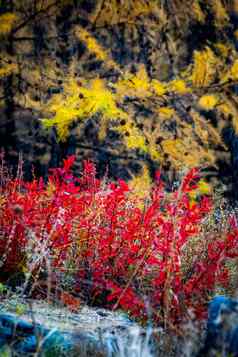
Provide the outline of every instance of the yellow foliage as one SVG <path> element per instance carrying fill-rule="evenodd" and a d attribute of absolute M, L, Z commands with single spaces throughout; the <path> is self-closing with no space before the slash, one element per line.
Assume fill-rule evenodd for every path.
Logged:
<path fill-rule="evenodd" d="M 200 179 L 197 185 L 198 187 L 195 189 L 189 192 L 190 202 L 190 204 L 192 204 L 196 202 L 197 198 L 198 198 L 201 196 L 207 195 L 211 195 L 212 193 L 212 189 L 210 185 L 203 179 Z"/>
<path fill-rule="evenodd" d="M 167 83 L 161 82 L 155 79 L 150 80 L 144 65 L 139 67 L 138 73 L 134 75 L 130 73 L 126 73 L 121 80 L 116 83 L 115 87 L 119 97 L 121 98 L 126 95 L 133 96 L 140 98 L 145 98 L 152 97 L 153 93 L 160 97 L 164 95 L 170 91 L 180 94 L 185 94 L 191 91 L 184 80 L 178 79 L 173 80 Z"/>
<path fill-rule="evenodd" d="M 125 0 L 127 1 L 121 0 L 104 0 L 101 7 L 96 7 L 96 12 L 91 17 L 91 21 L 95 22 L 97 26 L 102 26 L 107 24 L 111 25 L 115 25 L 121 23 L 134 23 L 135 19 L 139 16 L 145 16 L 150 14 L 154 12 L 158 5 L 156 0 Z"/>
<path fill-rule="evenodd" d="M 1 194 L 0 197 L 0 208 L 1 208 L 6 204 L 7 200 L 5 196 Z"/>
<path fill-rule="evenodd" d="M 215 46 L 219 52 L 219 53 L 225 60 L 228 57 L 232 49 L 230 45 L 226 43 L 227 44 L 220 43 L 216 43 Z"/>
<path fill-rule="evenodd" d="M 86 46 L 89 51 L 94 53 L 99 60 L 104 61 L 107 59 L 107 54 L 105 50 L 101 47 L 93 36 L 86 30 L 78 26 L 75 29 L 75 34 L 81 41 L 85 43 Z"/>
<path fill-rule="evenodd" d="M 199 2 L 199 0 L 194 0 L 192 6 L 192 12 L 196 20 L 201 23 L 205 23 L 206 17 L 206 16 L 202 10 L 201 6 Z"/>
<path fill-rule="evenodd" d="M 75 79 L 70 79 L 65 85 L 63 94 L 57 94 L 53 96 L 51 100 L 47 105 L 49 111 L 55 115 L 50 119 L 43 119 L 43 124 L 47 127 L 56 126 L 58 134 L 60 140 L 64 140 L 67 138 L 70 124 L 76 120 L 84 120 L 94 115 L 98 112 L 102 114 L 102 120 L 114 120 L 118 118 L 126 118 L 127 114 L 117 107 L 115 95 L 111 91 L 107 89 L 103 81 L 99 79 L 95 79 L 89 82 L 90 83 L 85 82 L 85 86 L 77 83 Z"/>
<path fill-rule="evenodd" d="M 221 138 L 214 127 L 199 117 L 191 124 L 179 118 L 173 106 L 173 102 L 167 94 L 172 92 L 182 96 L 192 92 L 193 86 L 200 89 L 195 89 L 195 94 L 200 94 L 199 104 L 203 109 L 210 110 L 219 105 L 220 95 L 214 94 L 202 95 L 218 76 L 230 50 L 224 45 L 218 43 L 214 53 L 209 47 L 205 47 L 203 51 L 195 51 L 192 65 L 189 68 L 186 75 L 181 75 L 169 82 L 161 82 L 155 79 L 151 80 L 144 65 L 140 65 L 136 74 L 129 72 L 122 73 L 118 81 L 108 84 L 100 79 L 89 80 L 77 79 L 69 76 L 65 83 L 62 93 L 54 95 L 46 106 L 49 111 L 48 119 L 44 119 L 43 123 L 49 127 L 55 124 L 60 140 L 65 140 L 68 134 L 70 124 L 77 120 L 82 122 L 100 112 L 99 136 L 100 140 L 105 138 L 107 130 L 110 125 L 120 133 L 128 150 L 141 150 L 149 155 L 154 160 L 162 161 L 164 153 L 168 155 L 173 167 L 179 170 L 185 166 L 189 168 L 203 164 L 215 164 L 214 152 L 210 148 L 212 142 L 220 142 Z M 95 38 L 87 31 L 78 27 L 76 33 L 79 39 L 84 42 L 90 52 L 94 53 L 97 58 L 106 63 L 111 60 L 107 52 L 100 46 Z M 135 104 L 142 103 L 153 112 L 149 125 L 141 122 L 141 117 L 135 120 Z M 176 122 L 176 129 L 169 131 L 165 122 L 173 117 Z M 125 95 L 135 99 L 132 104 L 128 101 L 124 102 Z M 121 105 L 125 105 L 127 112 L 121 109 Z M 147 125 L 148 132 L 144 130 Z M 220 53 L 219 58 L 215 53 Z M 136 126 L 136 122 L 142 125 Z M 158 115 L 160 120 L 156 119 Z"/>
<path fill-rule="evenodd" d="M 238 38 L 238 30 L 235 30 L 234 33 L 235 38 L 236 37 L 237 40 Z"/>
<path fill-rule="evenodd" d="M 223 70 L 229 61 L 235 58 L 232 45 L 224 43 L 214 43 L 214 51 L 208 47 L 194 52 L 193 61 L 185 75 L 181 74 L 169 82 L 162 82 L 151 78 L 142 64 L 136 74 L 120 70 L 120 78 L 115 82 L 117 76 L 111 76 L 111 72 L 99 71 L 99 76 L 109 73 L 109 78 L 113 78 L 113 84 L 97 78 L 89 80 L 65 76 L 62 93 L 54 94 L 45 107 L 38 99 L 44 99 L 48 88 L 58 86 L 57 80 L 62 78 L 66 67 L 60 60 L 58 70 L 55 64 L 47 66 L 44 51 L 40 55 L 43 60 L 39 66 L 39 61 L 34 65 L 34 59 L 24 54 L 25 65 L 20 57 L 21 69 L 21 76 L 28 86 L 25 95 L 21 95 L 22 105 L 47 111 L 43 122 L 46 127 L 55 126 L 60 140 L 66 140 L 71 123 L 79 120 L 79 132 L 81 123 L 99 113 L 99 139 L 103 140 L 110 125 L 120 133 L 128 149 L 145 151 L 154 160 L 163 160 L 163 151 L 169 155 L 168 160 L 177 168 L 196 166 L 206 162 L 213 163 L 214 159 L 211 143 L 221 141 L 219 134 L 201 115 L 192 115 L 193 123 L 186 119 L 191 118 L 192 108 L 188 109 L 188 97 L 184 103 L 180 96 L 192 93 L 190 106 L 194 106 L 194 100 L 199 96 L 198 102 L 201 108 L 211 110 L 216 107 L 227 116 L 232 114 L 234 127 L 238 134 L 238 115 L 232 104 L 220 103 L 223 87 L 219 87 L 221 76 L 226 79 L 238 80 L 238 60 L 235 60 L 228 71 Z M 172 1 L 165 7 L 160 0 L 106 0 L 96 2 L 96 9 L 93 15 L 95 22 L 85 29 L 80 26 L 73 26 L 74 34 L 103 65 L 108 64 L 119 67 L 111 58 L 110 49 L 104 48 L 93 34 L 97 25 L 126 23 L 116 30 L 125 32 L 125 40 L 131 41 L 130 46 L 134 47 L 141 35 L 137 28 L 130 25 L 136 23 L 137 17 L 153 13 L 153 19 L 148 16 L 147 20 L 137 19 L 145 26 L 150 48 L 148 54 L 153 64 L 162 56 L 165 42 L 161 36 L 161 47 L 159 35 L 163 23 L 168 30 L 166 34 L 167 49 L 171 56 L 175 58 L 175 68 L 184 54 L 184 49 L 179 47 L 183 31 L 188 31 L 185 17 L 188 13 L 200 23 L 206 24 L 207 6 L 212 8 L 217 26 L 223 26 L 230 19 L 222 0 L 200 0 Z M 0 36 L 10 33 L 17 19 L 17 15 L 10 13 L 0 15 Z M 32 41 L 25 41 L 25 37 L 32 37 L 31 26 L 27 26 L 17 34 L 24 40 L 14 42 L 17 49 L 15 53 L 21 53 L 25 42 L 32 46 Z M 15 64 L 0 66 L 0 78 L 16 72 L 18 68 Z M 49 38 L 55 37 L 54 23 L 49 28 Z M 169 131 L 167 123 L 172 118 L 176 125 Z M 105 29 L 97 29 L 96 33 L 103 39 Z M 177 106 L 174 101 L 179 95 L 182 102 Z M 211 90 L 215 92 L 215 88 L 219 88 L 219 93 L 208 94 Z M 131 101 L 124 101 L 126 96 L 134 97 Z M 82 66 L 76 63 L 76 72 Z M 220 37 L 220 31 L 218 38 L 226 38 L 226 34 Z M 169 18 L 174 11 L 174 19 Z M 45 6 L 50 0 L 43 1 Z M 138 69 L 138 60 L 134 62 Z M 19 104 L 19 100 L 16 96 L 15 101 Z M 184 115 L 186 109 L 190 113 Z M 147 134 L 145 128 L 147 124 L 148 128 Z M 211 85 L 213 89 L 206 89 Z M 176 29 L 181 31 L 176 34 Z M 141 110 L 142 104 L 145 111 Z M 179 114 L 184 117 L 180 119 Z M 176 14 L 174 10 L 179 10 Z M 63 4 L 64 0 L 59 1 Z"/>
<path fill-rule="evenodd" d="M 159 114 L 163 117 L 167 119 L 169 119 L 175 114 L 175 110 L 173 108 L 165 107 L 160 107 L 158 110 Z"/>
<path fill-rule="evenodd" d="M 163 140 L 161 144 L 163 148 L 163 151 L 169 155 L 174 167 L 178 169 L 181 169 L 185 167 L 190 168 L 199 166 L 202 164 L 212 163 L 213 165 L 215 162 L 214 156 L 212 153 L 198 145 L 194 139 L 188 137 L 181 139 L 171 139 Z"/>
<path fill-rule="evenodd" d="M 162 158 L 161 153 L 158 151 L 157 146 L 154 142 L 155 141 L 151 140 L 148 145 L 148 149 L 147 150 L 152 160 L 161 160 Z"/>
<path fill-rule="evenodd" d="M 130 136 L 125 136 L 125 141 L 128 149 L 139 149 L 145 152 L 149 151 L 148 150 L 146 145 L 145 140 L 140 132 L 134 128 L 130 130 Z"/>
<path fill-rule="evenodd" d="M 109 54 L 108 53 L 98 42 L 93 35 L 92 35 L 85 29 L 81 27 L 77 26 L 76 27 L 74 31 L 74 32 L 77 38 L 81 40 L 86 46 L 88 51 L 95 54 L 96 58 L 101 61 L 105 62 L 108 65 L 116 68 L 118 67 L 116 63 L 111 59 Z"/>
<path fill-rule="evenodd" d="M 150 80 L 144 65 L 141 65 L 138 71 L 135 75 L 130 73 L 126 73 L 115 85 L 116 90 L 117 92 L 118 98 L 122 98 L 126 95 L 139 98 L 146 98 L 150 97 L 154 94 L 160 97 L 164 95 L 170 91 L 180 94 L 185 94 L 191 91 L 184 80 L 178 79 L 173 80 L 167 83 L 161 82 L 155 79 Z"/>
<path fill-rule="evenodd" d="M 179 139 L 170 139 L 166 140 L 163 140 L 162 143 L 163 151 L 170 156 L 171 160 L 175 166 L 175 167 L 180 168 L 181 168 L 182 162 L 185 155 L 186 149 L 184 146 L 183 141 Z M 197 166 L 197 162 L 196 158 L 191 157 L 191 154 L 187 154 L 189 155 L 189 167 L 193 167 Z M 187 165 L 187 159 L 186 162 L 184 161 L 183 165 Z"/>
<path fill-rule="evenodd" d="M 225 82 L 229 80 L 235 81 L 238 80 L 238 59 L 236 59 L 229 70 L 227 71 L 223 77 L 222 76 L 221 82 Z"/>
<path fill-rule="evenodd" d="M 144 164 L 142 166 L 142 171 L 140 175 L 138 176 L 134 176 L 131 181 L 130 179 L 129 186 L 130 188 L 136 196 L 140 198 L 144 198 L 145 196 L 145 192 L 149 192 L 151 188 L 152 184 L 152 182 L 148 167 Z"/>
<path fill-rule="evenodd" d="M 200 194 L 205 195 L 210 195 L 212 192 L 211 186 L 203 179 L 200 179 L 198 183 L 198 190 Z"/>
<path fill-rule="evenodd" d="M 237 15 L 238 11 L 238 4 L 237 0 L 233 0 L 232 3 L 232 11 L 234 11 Z"/>
<path fill-rule="evenodd" d="M 138 70 L 137 74 L 126 73 L 122 79 L 117 82 L 115 86 L 117 93 L 118 97 L 123 97 L 126 95 L 131 96 L 135 96 L 139 98 L 143 98 L 148 97 L 152 95 L 149 78 L 148 77 L 146 70 L 144 66 L 140 66 L 139 70 Z"/>
<path fill-rule="evenodd" d="M 186 82 L 185 81 L 180 79 L 176 79 L 168 83 L 168 87 L 167 85 L 168 90 L 172 91 L 179 94 L 185 94 L 190 92 L 191 91 L 189 87 L 188 89 Z"/>
<path fill-rule="evenodd" d="M 238 134 L 238 112 L 236 103 L 230 99 L 229 98 L 225 98 L 227 99 L 222 104 L 218 106 L 218 110 L 222 113 L 223 113 L 226 119 L 230 118 L 230 115 L 232 118 L 232 124 L 236 134 Z"/>
<path fill-rule="evenodd" d="M 18 68 L 16 64 L 7 64 L 3 66 L 0 66 L 0 78 L 1 78 L 11 75 L 12 73 L 16 73 L 18 70 Z"/>
<path fill-rule="evenodd" d="M 203 143 L 204 145 L 208 145 L 209 141 L 209 134 L 207 129 L 206 131 L 206 126 L 204 126 L 202 120 L 201 122 L 201 118 L 198 113 L 194 112 L 192 116 L 194 121 L 195 131 L 196 134 Z"/>
<path fill-rule="evenodd" d="M 229 21 L 229 16 L 224 5 L 223 4 L 221 0 L 211 0 L 211 7 L 214 14 L 215 20 L 215 25 L 218 27 L 222 27 L 228 23 Z"/>
<path fill-rule="evenodd" d="M 52 181 L 49 181 L 46 188 L 46 194 L 48 198 L 51 198 L 54 194 L 56 190 L 56 187 Z"/>
<path fill-rule="evenodd" d="M 151 83 L 152 87 L 152 88 L 156 94 L 156 95 L 161 96 L 163 96 L 167 91 L 166 85 L 155 79 L 153 79 Z"/>
<path fill-rule="evenodd" d="M 133 122 L 129 117 L 127 113 L 122 110 L 117 106 L 116 99 L 116 95 L 106 88 L 104 81 L 99 79 L 95 79 L 89 82 L 77 83 L 75 79 L 71 79 L 64 85 L 64 94 L 55 94 L 47 105 L 49 112 L 54 114 L 51 119 L 43 119 L 43 124 L 47 127 L 55 126 L 60 140 L 64 141 L 67 137 L 69 133 L 69 127 L 72 122 L 76 121 L 83 121 L 88 119 L 97 113 L 102 114 L 99 130 L 99 139 L 103 139 L 106 134 L 106 130 L 110 121 L 115 121 L 118 119 L 125 119 L 125 125 L 118 125 L 115 129 L 122 134 L 126 144 L 129 149 L 138 149 L 148 152 L 144 137 L 136 127 Z"/>
<path fill-rule="evenodd" d="M 216 73 L 218 69 L 218 65 L 220 64 L 220 60 L 216 57 L 213 51 L 208 47 L 207 47 L 202 51 L 194 51 L 193 65 L 192 72 L 190 79 L 191 79 L 194 86 L 197 87 L 202 87 L 210 85 L 213 81 Z"/>
<path fill-rule="evenodd" d="M 41 101 L 37 101 L 33 99 L 31 94 L 30 92 L 28 93 L 24 93 L 24 95 L 19 96 L 17 99 L 18 104 L 22 106 L 23 107 L 36 110 L 37 111 L 41 112 L 42 109 L 42 105 Z"/>
<path fill-rule="evenodd" d="M 2 36 L 6 35 L 11 32 L 12 29 L 15 23 L 18 18 L 18 16 L 17 15 L 13 13 L 8 12 L 1 15 L 0 16 L 0 36 Z"/>
<path fill-rule="evenodd" d="M 129 79 L 129 84 L 128 82 L 129 87 L 135 88 L 137 91 L 141 91 L 139 90 L 145 91 L 149 90 L 150 84 L 149 86 L 149 81 L 148 77 L 147 72 L 144 66 L 141 66 L 138 71 L 137 75 L 136 75 Z"/>
<path fill-rule="evenodd" d="M 218 98 L 216 95 L 204 95 L 199 99 L 199 103 L 200 107 L 201 107 L 206 110 L 210 110 L 214 109 L 214 108 L 218 102 L 219 99 Z"/>
<path fill-rule="evenodd" d="M 149 151 L 148 150 L 145 140 L 145 138 L 141 132 L 136 128 L 132 120 L 128 117 L 126 121 L 126 124 L 122 126 L 118 126 L 117 130 L 124 135 L 124 138 L 127 148 L 132 149 L 139 149 L 145 152 Z"/>
<path fill-rule="evenodd" d="M 236 135 L 238 135 L 238 116 L 234 116 L 236 117 L 233 117 L 232 121 L 233 127 L 235 131 Z"/>
<path fill-rule="evenodd" d="M 219 104 L 217 108 L 218 108 L 218 110 L 226 116 L 227 116 L 232 113 L 232 110 L 229 104 L 227 103 L 221 103 L 223 104 Z"/>
<path fill-rule="evenodd" d="M 125 73 L 124 75 L 114 86 L 116 90 L 118 98 L 122 99 L 125 95 L 144 99 L 145 98 L 153 97 L 153 93 L 159 97 L 165 95 L 169 91 L 173 91 L 182 94 L 188 93 L 190 90 L 186 85 L 186 83 L 182 80 L 177 79 L 172 81 L 168 83 L 164 83 L 159 81 L 155 79 L 150 80 L 144 65 L 141 65 L 137 73 L 133 74 L 129 72 Z"/>
<path fill-rule="evenodd" d="M 204 146 L 205 147 L 209 147 L 210 143 L 214 143 L 216 145 L 220 145 L 224 147 L 225 150 L 226 148 L 219 133 L 217 129 L 205 119 L 197 112 L 193 110 L 191 113 L 194 123 L 194 129 L 196 134 L 200 139 Z"/>

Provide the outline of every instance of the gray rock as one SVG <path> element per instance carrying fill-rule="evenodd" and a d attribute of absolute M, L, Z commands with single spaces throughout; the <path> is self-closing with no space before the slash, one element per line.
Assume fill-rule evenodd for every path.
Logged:
<path fill-rule="evenodd" d="M 4 303 L 2 306 L 0 316 L 0 351 L 7 346 L 11 348 L 13 355 L 20 356 L 30 356 L 37 352 L 37 356 L 47 357 L 60 356 L 85 356 L 100 357 L 129 356 L 131 348 L 142 348 L 139 344 L 139 339 L 142 342 L 149 338 L 139 326 L 122 313 L 112 312 L 102 309 L 95 309 L 87 307 L 82 307 L 78 313 L 73 313 L 62 307 L 55 307 L 42 302 L 31 302 L 31 308 L 27 309 L 20 318 L 12 312 L 4 311 Z M 134 351 L 133 356 L 137 357 L 139 354 Z M 147 357 L 151 355 L 147 353 Z"/>

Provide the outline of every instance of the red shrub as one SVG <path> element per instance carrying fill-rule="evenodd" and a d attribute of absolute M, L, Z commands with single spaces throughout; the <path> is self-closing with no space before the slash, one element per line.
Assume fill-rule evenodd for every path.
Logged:
<path fill-rule="evenodd" d="M 69 265 L 74 268 L 75 291 L 81 288 L 85 279 L 90 281 L 92 298 L 115 309 L 119 307 L 129 311 L 137 316 L 143 317 L 146 313 L 146 306 L 149 305 L 155 318 L 174 321 L 183 317 L 188 308 L 194 308 L 197 313 L 202 313 L 204 303 L 214 291 L 216 285 L 226 286 L 229 278 L 225 263 L 227 259 L 237 257 L 238 253 L 238 228 L 234 219 L 231 223 L 232 231 L 205 239 L 200 237 L 203 219 L 211 210 L 211 203 L 209 197 L 204 197 L 191 204 L 189 192 L 195 189 L 199 178 L 198 170 L 192 170 L 183 180 L 179 189 L 167 195 L 157 175 L 157 182 L 151 192 L 145 194 L 146 202 L 142 205 L 136 197 L 132 196 L 126 183 L 120 180 L 116 183 L 106 183 L 97 179 L 94 165 L 84 161 L 84 170 L 80 178 L 74 177 L 70 171 L 75 158 L 71 157 L 64 161 L 63 168 L 53 169 L 47 184 L 41 179 L 28 183 L 18 179 L 6 180 L 1 189 L 0 204 L 0 222 L 1 226 L 0 251 L 2 258 L 2 269 L 10 272 L 18 269 L 22 263 L 32 272 L 51 264 L 51 268 L 65 273 Z M 199 242 L 192 245 L 192 261 L 188 253 L 192 241 Z M 186 265 L 187 260 L 191 262 Z"/>

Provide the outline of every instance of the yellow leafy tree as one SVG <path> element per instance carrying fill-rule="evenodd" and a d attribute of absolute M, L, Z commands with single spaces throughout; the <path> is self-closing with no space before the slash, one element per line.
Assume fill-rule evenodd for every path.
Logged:
<path fill-rule="evenodd" d="M 220 102 L 217 108 L 220 113 L 222 113 L 224 118 L 227 119 L 232 119 L 232 124 L 236 134 L 238 134 L 238 104 L 235 97 L 235 100 L 232 96 L 230 97 L 224 95 L 223 97 L 223 101 Z"/>
<path fill-rule="evenodd" d="M 111 91 L 107 89 L 104 82 L 98 78 L 88 82 L 84 80 L 80 81 L 70 78 L 66 83 L 64 87 L 64 93 L 60 94 L 54 95 L 52 99 L 47 105 L 49 112 L 54 114 L 51 119 L 43 119 L 43 124 L 47 127 L 55 126 L 57 130 L 60 140 L 64 141 L 68 136 L 70 124 L 74 121 L 81 121 L 91 117 L 97 113 L 101 113 L 103 121 L 114 120 L 117 118 L 127 118 L 127 114 L 117 106 L 115 96 Z"/>
<path fill-rule="evenodd" d="M 18 69 L 18 68 L 17 64 L 13 63 L 4 63 L 4 64 L 0 62 L 0 78 L 2 78 L 8 76 L 13 73 L 17 73 Z"/>
<path fill-rule="evenodd" d="M 86 45 L 87 50 L 95 55 L 97 59 L 103 62 L 109 66 L 119 69 L 117 65 L 112 59 L 108 51 L 100 45 L 93 35 L 88 31 L 80 26 L 76 26 L 74 30 L 74 33 L 76 37 Z"/>
<path fill-rule="evenodd" d="M 173 108 L 167 107 L 160 107 L 158 110 L 158 112 L 162 118 L 169 119 L 175 114 L 175 110 Z"/>
<path fill-rule="evenodd" d="M 115 87 L 116 89 L 117 95 L 120 99 L 124 97 L 125 95 L 140 98 L 144 98 L 152 96 L 151 85 L 151 83 L 145 68 L 144 66 L 140 66 L 138 71 L 135 75 L 129 72 L 125 73 L 120 80 L 116 83 Z"/>
<path fill-rule="evenodd" d="M 0 16 L 0 37 L 3 36 L 7 35 L 12 29 L 18 18 L 18 17 L 15 13 L 7 12 L 1 15 Z"/>
<path fill-rule="evenodd" d="M 150 174 L 147 166 L 146 166 L 143 162 L 141 171 L 140 176 L 133 176 L 131 182 L 130 180 L 129 187 L 133 190 L 133 196 L 135 192 L 136 194 L 136 196 L 142 199 L 142 204 L 145 204 L 144 199 L 145 196 L 144 196 L 147 191 L 148 193 L 151 187 L 152 183 L 152 182 Z M 143 206 L 140 207 L 143 208 Z"/>
<path fill-rule="evenodd" d="M 106 130 L 109 126 L 110 122 L 115 122 L 114 129 L 123 134 L 124 139 L 126 144 L 129 149 L 139 149 L 147 152 L 144 135 L 138 130 L 128 114 L 117 106 L 116 96 L 106 87 L 104 80 L 96 79 L 90 81 L 82 80 L 77 80 L 73 78 L 69 78 L 64 87 L 64 92 L 61 94 L 55 94 L 47 104 L 46 108 L 51 118 L 42 119 L 44 126 L 49 128 L 50 127 L 55 126 L 58 134 L 59 140 L 64 141 L 66 140 L 69 134 L 69 129 L 71 124 L 76 121 L 82 122 L 92 117 L 97 113 L 101 114 L 99 134 L 99 139 L 104 139 L 106 135 Z"/>
<path fill-rule="evenodd" d="M 120 0 L 105 0 L 98 5 L 93 13 L 90 17 L 91 21 L 95 23 L 97 27 L 109 24 L 111 25 L 115 25 L 126 22 L 129 23 L 134 23 L 137 17 L 141 16 L 145 16 L 150 14 L 157 10 L 158 6 L 158 1 L 154 0 L 126 0 L 128 1 Z"/>
<path fill-rule="evenodd" d="M 205 87 L 209 85 L 213 82 L 215 75 L 218 71 L 220 64 L 221 66 L 221 61 L 209 47 L 207 47 L 202 51 L 195 51 L 194 54 L 193 64 L 192 69 L 192 73 L 190 78 L 194 87 Z"/>
<path fill-rule="evenodd" d="M 55 126 L 60 140 L 65 141 L 70 132 L 71 124 L 77 122 L 80 130 L 88 119 L 96 119 L 98 123 L 98 140 L 104 140 L 110 129 L 118 132 L 124 144 L 119 148 L 128 154 L 127 149 L 137 159 L 147 157 L 157 165 L 163 166 L 164 161 L 177 170 L 182 168 L 216 163 L 215 145 L 223 146 L 220 133 L 223 123 L 230 120 L 238 133 L 236 98 L 230 87 L 238 81 L 238 58 L 234 43 L 227 38 L 226 28 L 230 20 L 231 1 L 215 0 L 171 0 L 167 2 L 154 0 L 116 0 L 94 1 L 95 7 L 87 13 L 77 6 L 77 1 L 69 0 L 33 2 L 13 0 L 13 11 L 0 15 L 0 35 L 4 41 L 13 36 L 12 46 L 5 46 L 0 66 L 0 78 L 4 78 L 17 72 L 18 76 L 10 76 L 9 83 L 16 92 L 9 90 L 5 80 L 0 92 L 1 101 L 13 93 L 15 103 L 19 106 L 35 110 L 43 118 L 43 124 L 47 127 Z M 205 26 L 212 17 L 211 31 L 217 31 L 219 42 L 205 40 L 204 43 L 195 43 L 197 50 L 190 54 L 190 47 L 186 45 L 187 31 L 193 29 L 188 25 Z M 122 40 L 119 46 L 130 47 L 135 59 L 117 62 L 117 33 Z M 59 18 L 64 18 L 64 8 L 73 9 L 66 34 L 62 35 L 63 22 Z M 163 69 L 163 65 L 169 67 L 169 76 L 164 76 L 154 69 L 147 71 L 149 61 L 153 62 L 152 66 Z M 219 120 L 216 128 L 210 123 L 208 114 L 203 111 L 213 111 Z M 38 31 L 42 25 L 42 48 L 38 50 Z M 149 171 L 143 168 L 143 179 L 148 183 Z M 6 62 L 8 49 L 13 58 L 11 62 Z M 110 48 L 107 35 L 115 41 Z M 147 42 L 139 41 L 143 27 L 143 36 Z M 183 65 L 177 65 L 180 61 L 180 43 Z M 191 54 L 193 59 L 190 64 L 185 61 Z M 145 48 L 141 48 L 138 56 L 138 48 L 146 43 Z M 50 49 L 54 48 L 55 52 L 47 49 L 48 40 Z M 80 21 L 75 21 L 76 15 L 80 16 Z M 74 62 L 74 70 L 68 67 Z M 66 53 L 66 58 L 62 59 L 62 54 Z M 78 58 L 75 53 L 79 47 Z M 163 81 L 159 78 L 170 78 Z M 15 32 L 16 27 L 21 29 Z"/>
<path fill-rule="evenodd" d="M 202 108 L 206 110 L 210 110 L 214 109 L 219 100 L 217 96 L 216 95 L 208 94 L 207 95 L 203 95 L 199 100 L 199 104 Z"/>
<path fill-rule="evenodd" d="M 215 20 L 215 25 L 218 27 L 222 27 L 229 23 L 229 15 L 227 12 L 226 8 L 223 3 L 222 0 L 211 0 L 210 5 L 211 3 L 211 7 L 214 14 Z"/>
<path fill-rule="evenodd" d="M 186 94 L 191 92 L 191 90 L 187 83 L 184 80 L 180 79 L 177 79 L 170 81 L 167 86 L 167 91 L 170 91 L 181 95 Z"/>
<path fill-rule="evenodd" d="M 206 17 L 206 15 L 202 9 L 201 5 L 199 0 L 194 0 L 192 4 L 192 13 L 195 18 L 198 22 L 203 23 L 201 24 L 205 23 Z"/>

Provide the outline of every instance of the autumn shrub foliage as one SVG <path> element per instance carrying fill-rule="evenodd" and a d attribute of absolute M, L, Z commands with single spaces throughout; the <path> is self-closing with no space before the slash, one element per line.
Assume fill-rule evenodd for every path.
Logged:
<path fill-rule="evenodd" d="M 212 211 L 211 199 L 206 196 L 191 200 L 191 194 L 197 187 L 199 180 L 199 170 L 193 169 L 183 179 L 179 188 L 170 193 L 166 193 L 158 172 L 152 192 L 146 192 L 143 200 L 133 195 L 125 181 L 119 180 L 114 183 L 97 179 L 95 166 L 88 161 L 84 162 L 81 177 L 75 177 L 71 170 L 75 157 L 70 157 L 65 160 L 62 168 L 53 169 L 50 173 L 48 181 L 44 182 L 41 178 L 26 182 L 20 177 L 15 178 L 7 177 L 2 167 L 0 201 L 0 243 L 1 271 L 10 273 L 19 270 L 35 275 L 41 270 L 69 274 L 73 277 L 71 291 L 74 297 L 87 287 L 89 303 L 95 303 L 115 309 L 119 308 L 128 311 L 135 316 L 144 318 L 148 312 L 148 307 L 153 318 L 162 322 L 179 321 L 191 309 L 201 316 L 203 312 L 204 304 L 217 288 L 229 286 L 229 271 L 227 267 L 227 261 L 238 257 L 238 227 L 234 217 L 230 217 L 230 224 L 221 232 L 204 232 L 203 226 L 206 218 Z"/>

